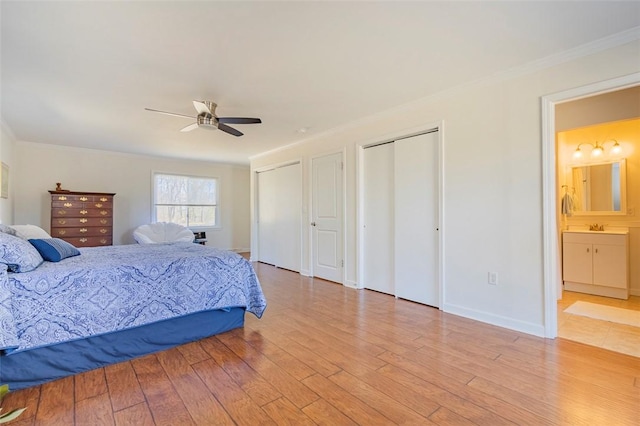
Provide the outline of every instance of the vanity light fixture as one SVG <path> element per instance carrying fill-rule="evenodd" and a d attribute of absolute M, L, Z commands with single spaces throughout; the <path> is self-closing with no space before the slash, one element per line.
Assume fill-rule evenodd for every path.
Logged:
<path fill-rule="evenodd" d="M 592 147 L 591 153 L 590 154 L 592 158 L 596 158 L 601 157 L 604 153 L 604 144 L 608 142 L 614 142 L 614 144 L 610 151 L 610 154 L 617 155 L 621 153 L 622 149 L 619 143 L 614 139 L 609 140 L 600 144 L 596 140 L 595 145 L 587 142 L 580 143 L 574 152 L 572 156 L 576 159 L 582 158 L 583 154 L 581 150 L 581 145 L 588 145 Z"/>
<path fill-rule="evenodd" d="M 621 153 L 622 152 L 622 148 L 618 142 L 616 141 L 618 140 L 612 140 L 615 142 L 612 148 L 611 149 L 611 153 L 615 155 L 617 155 Z"/>

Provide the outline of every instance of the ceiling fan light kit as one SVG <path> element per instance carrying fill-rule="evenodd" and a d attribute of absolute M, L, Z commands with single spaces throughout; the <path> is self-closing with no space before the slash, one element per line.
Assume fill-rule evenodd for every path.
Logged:
<path fill-rule="evenodd" d="M 261 123 L 261 118 L 239 117 L 218 117 L 215 115 L 216 103 L 209 101 L 193 101 L 194 107 L 198 113 L 196 117 L 186 115 L 146 108 L 145 110 L 173 116 L 194 119 L 197 121 L 179 130 L 182 132 L 187 132 L 195 129 L 201 127 L 212 130 L 218 129 L 227 133 L 238 137 L 244 135 L 240 131 L 227 125 L 226 123 L 235 124 L 257 124 Z"/>

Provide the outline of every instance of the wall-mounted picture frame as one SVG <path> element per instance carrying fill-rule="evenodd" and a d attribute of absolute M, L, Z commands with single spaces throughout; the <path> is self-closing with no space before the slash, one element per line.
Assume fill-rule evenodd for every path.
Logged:
<path fill-rule="evenodd" d="M 9 166 L 3 162 L 1 163 L 0 182 L 0 198 L 8 198 L 9 192 Z"/>

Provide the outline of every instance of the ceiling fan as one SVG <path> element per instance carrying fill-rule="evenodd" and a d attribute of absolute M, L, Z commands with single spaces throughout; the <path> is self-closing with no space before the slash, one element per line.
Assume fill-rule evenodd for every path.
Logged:
<path fill-rule="evenodd" d="M 238 137 L 244 135 L 240 131 L 227 125 L 228 124 L 257 124 L 261 123 L 261 118 L 235 117 L 219 117 L 215 115 L 216 103 L 209 101 L 195 101 L 194 99 L 193 104 L 198 113 L 195 117 L 187 115 L 163 111 L 147 108 L 144 110 L 168 115 L 193 119 L 197 121 L 179 130 L 182 132 L 187 132 L 200 127 L 213 130 L 218 129 L 230 134 Z"/>

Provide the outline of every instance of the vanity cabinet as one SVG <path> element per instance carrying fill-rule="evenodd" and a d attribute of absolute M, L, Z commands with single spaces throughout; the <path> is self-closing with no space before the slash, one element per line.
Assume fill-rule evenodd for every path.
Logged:
<path fill-rule="evenodd" d="M 586 232 L 563 232 L 563 280 L 565 290 L 574 291 L 616 298 L 627 299 L 629 292 L 628 233 Z"/>

